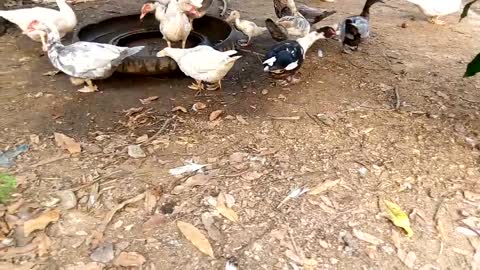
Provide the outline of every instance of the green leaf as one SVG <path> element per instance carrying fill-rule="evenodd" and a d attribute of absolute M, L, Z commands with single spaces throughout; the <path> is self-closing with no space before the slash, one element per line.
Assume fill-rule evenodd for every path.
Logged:
<path fill-rule="evenodd" d="M 0 173 L 0 202 L 4 202 L 9 199 L 10 195 L 16 188 L 17 182 L 14 176 L 9 175 L 4 173 Z"/>
<path fill-rule="evenodd" d="M 464 77 L 469 77 L 473 76 L 477 73 L 480 72 L 480 53 L 467 65 L 467 69 L 464 75 Z"/>
<path fill-rule="evenodd" d="M 472 4 L 478 1 L 479 0 L 474 0 L 470 2 L 465 5 L 461 15 L 460 21 L 467 16 L 470 8 Z"/>

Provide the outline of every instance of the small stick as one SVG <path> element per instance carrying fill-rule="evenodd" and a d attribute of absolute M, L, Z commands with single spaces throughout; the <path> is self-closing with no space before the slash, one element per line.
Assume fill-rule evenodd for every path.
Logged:
<path fill-rule="evenodd" d="M 266 55 L 250 50 L 248 50 L 239 48 L 237 49 L 236 50 L 244 52 L 253 54 L 260 57 L 264 57 Z"/>
<path fill-rule="evenodd" d="M 173 116 L 165 121 L 163 125 L 160 129 L 159 131 L 158 131 L 151 137 L 143 143 L 144 145 L 152 141 L 153 141 L 153 139 L 160 135 L 162 133 L 163 133 L 170 123 L 171 122 L 175 119 L 176 119 L 177 115 L 173 115 Z"/>
<path fill-rule="evenodd" d="M 396 101 L 395 106 L 395 110 L 397 110 L 398 111 L 401 105 L 400 95 L 399 94 L 398 87 L 394 87 L 395 99 Z"/>
<path fill-rule="evenodd" d="M 300 118 L 299 116 L 287 117 L 277 116 L 279 117 L 271 117 L 272 120 L 299 120 Z"/>
<path fill-rule="evenodd" d="M 55 157 L 42 161 L 39 162 L 30 166 L 32 168 L 34 168 L 38 167 L 51 163 L 68 158 L 70 155 L 69 154 L 65 154 L 60 156 Z"/>

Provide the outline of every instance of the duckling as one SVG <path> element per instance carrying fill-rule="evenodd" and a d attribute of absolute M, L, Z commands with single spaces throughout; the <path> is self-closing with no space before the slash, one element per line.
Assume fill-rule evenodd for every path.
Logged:
<path fill-rule="evenodd" d="M 339 26 L 340 36 L 340 41 L 342 44 L 345 53 L 350 53 L 345 49 L 348 47 L 353 50 L 358 50 L 359 45 L 363 39 L 368 38 L 370 34 L 369 27 L 369 23 L 370 7 L 377 2 L 384 2 L 381 0 L 367 0 L 361 13 L 359 16 L 354 16 L 348 17 L 341 22 Z"/>
<path fill-rule="evenodd" d="M 335 37 L 336 33 L 335 29 L 329 26 L 325 26 L 315 31 L 313 31 L 307 35 L 296 40 L 289 40 L 283 41 L 271 47 L 265 56 L 263 61 L 264 71 L 269 72 L 272 77 L 276 79 L 280 79 L 282 85 L 287 85 L 290 83 L 295 83 L 301 80 L 294 78 L 295 73 L 299 70 L 303 63 L 307 51 L 312 45 L 316 41 L 320 39 L 331 38 Z"/>
<path fill-rule="evenodd" d="M 462 5 L 462 0 L 406 0 L 409 2 L 414 4 L 420 9 L 422 13 L 428 17 L 428 21 L 434 24 L 442 25 L 446 23 L 438 18 L 450 14 L 457 12 L 461 9 Z"/>
<path fill-rule="evenodd" d="M 238 51 L 232 50 L 221 52 L 209 46 L 204 45 L 200 45 L 193 48 L 184 49 L 174 48 L 165 48 L 157 53 L 157 57 L 162 57 L 167 56 L 175 60 L 182 72 L 196 81 L 197 82 L 188 87 L 195 90 L 199 93 L 205 89 L 202 82 L 206 82 L 213 85 L 207 86 L 206 90 L 212 91 L 222 88 L 221 81 L 233 66 L 236 60 L 242 57 L 240 56 L 234 56 Z"/>
<path fill-rule="evenodd" d="M 234 24 L 237 29 L 248 37 L 248 41 L 242 41 L 245 42 L 239 45 L 243 46 L 249 46 L 252 38 L 260 35 L 267 31 L 267 27 L 260 27 L 258 26 L 253 22 L 245 20 L 241 20 L 239 11 L 235 10 L 233 10 L 230 15 L 226 20 L 228 22 L 234 21 Z"/>
<path fill-rule="evenodd" d="M 169 0 L 166 6 L 162 3 L 166 1 L 162 2 L 158 1 L 150 1 L 144 4 L 142 8 L 141 20 L 146 14 L 155 10 L 155 16 L 160 22 L 159 27 L 164 39 L 166 40 L 168 47 L 171 47 L 171 43 L 181 41 L 182 43 L 182 48 L 185 48 L 187 39 L 192 29 L 191 19 L 186 14 L 187 12 L 194 15 L 198 15 L 198 12 L 193 4 L 188 0 Z"/>

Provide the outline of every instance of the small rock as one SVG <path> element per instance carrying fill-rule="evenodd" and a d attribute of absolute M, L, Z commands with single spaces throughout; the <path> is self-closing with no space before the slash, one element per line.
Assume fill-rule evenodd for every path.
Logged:
<path fill-rule="evenodd" d="M 128 154 L 130 157 L 137 158 L 142 158 L 146 157 L 146 155 L 145 153 L 140 146 L 141 145 L 129 145 L 128 148 Z"/>
<path fill-rule="evenodd" d="M 30 137 L 30 142 L 33 144 L 39 144 L 40 140 L 39 136 L 35 134 L 32 134 L 28 137 Z"/>
<path fill-rule="evenodd" d="M 131 267 L 141 267 L 146 261 L 146 260 L 142 255 L 135 252 L 121 252 L 115 259 L 112 263 L 116 266 Z"/>
<path fill-rule="evenodd" d="M 209 117 L 209 120 L 212 121 L 214 121 L 220 117 L 220 115 L 224 112 L 221 110 L 217 110 L 212 112 L 211 113 Z"/>
<path fill-rule="evenodd" d="M 267 95 L 269 93 L 268 89 L 263 89 L 261 93 L 263 94 L 261 95 Z"/>
<path fill-rule="evenodd" d="M 408 26 L 409 25 L 405 22 L 404 21 L 401 25 L 402 28 L 407 28 Z"/>
<path fill-rule="evenodd" d="M 92 252 L 90 256 L 91 259 L 96 262 L 107 263 L 111 261 L 114 257 L 113 244 L 111 243 L 105 243 L 105 244 L 99 247 Z"/>

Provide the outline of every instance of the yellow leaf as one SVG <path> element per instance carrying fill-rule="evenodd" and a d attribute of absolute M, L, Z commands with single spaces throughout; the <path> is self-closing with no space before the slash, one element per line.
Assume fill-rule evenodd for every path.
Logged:
<path fill-rule="evenodd" d="M 236 212 L 233 210 L 229 208 L 224 205 L 217 204 L 217 211 L 223 216 L 233 222 L 238 222 L 239 220 L 239 218 Z"/>
<path fill-rule="evenodd" d="M 414 233 L 413 232 L 412 228 L 410 227 L 410 223 L 408 215 L 402 210 L 400 206 L 394 203 L 387 200 L 384 200 L 384 204 L 385 203 L 387 207 L 390 220 L 392 221 L 394 225 L 403 229 L 406 231 L 408 237 L 412 237 Z"/>
<path fill-rule="evenodd" d="M 27 236 L 31 233 L 36 230 L 43 230 L 48 224 L 52 222 L 56 222 L 60 217 L 60 214 L 58 210 L 51 210 L 35 218 L 29 220 L 24 223 L 24 232 L 25 236 Z"/>
<path fill-rule="evenodd" d="M 213 258 L 214 258 L 213 250 L 208 240 L 204 235 L 203 233 L 199 231 L 196 227 L 191 224 L 185 222 L 179 221 L 178 220 L 177 225 L 177 226 L 184 236 L 199 250 L 203 253 Z"/>
<path fill-rule="evenodd" d="M 217 211 L 223 216 L 233 222 L 238 222 L 239 220 L 239 218 L 236 212 L 230 208 L 226 206 L 226 198 L 224 193 L 222 192 L 220 192 L 217 198 L 217 202 L 216 207 Z"/>

